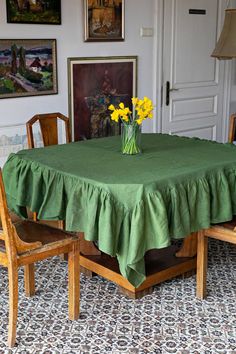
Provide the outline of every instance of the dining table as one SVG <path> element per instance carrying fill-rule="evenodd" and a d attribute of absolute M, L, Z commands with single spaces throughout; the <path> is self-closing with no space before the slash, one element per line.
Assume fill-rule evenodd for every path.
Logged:
<path fill-rule="evenodd" d="M 72 143 L 25 150 L 10 154 L 3 168 L 3 177 L 9 208 L 22 218 L 27 218 L 27 209 L 36 212 L 38 220 L 64 220 L 66 230 L 80 233 L 82 245 L 80 261 L 83 268 L 92 274 L 98 274 L 118 284 L 125 293 L 135 298 L 151 291 L 154 285 L 163 281 L 194 270 L 196 266 L 196 248 L 197 232 L 208 227 L 212 224 L 231 220 L 236 213 L 236 147 L 231 144 L 173 135 L 152 133 L 148 134 L 142 133 L 142 153 L 134 155 L 121 154 L 121 137 L 117 136 L 73 142 Z"/>

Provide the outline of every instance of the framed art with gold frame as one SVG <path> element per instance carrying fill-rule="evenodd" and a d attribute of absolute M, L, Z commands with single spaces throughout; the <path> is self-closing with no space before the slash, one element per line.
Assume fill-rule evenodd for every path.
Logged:
<path fill-rule="evenodd" d="M 117 106 L 122 102 L 132 110 L 132 105 L 131 98 L 137 94 L 137 56 L 126 56 L 122 57 L 95 57 L 85 58 L 81 57 L 75 58 L 68 58 L 69 100 L 69 115 L 71 120 L 72 134 L 72 138 L 76 141 L 82 139 L 97 138 L 120 134 L 120 125 L 110 120 L 110 112 L 108 108 L 110 104 Z"/>
<path fill-rule="evenodd" d="M 84 0 L 84 25 L 85 41 L 124 41 L 124 0 Z"/>

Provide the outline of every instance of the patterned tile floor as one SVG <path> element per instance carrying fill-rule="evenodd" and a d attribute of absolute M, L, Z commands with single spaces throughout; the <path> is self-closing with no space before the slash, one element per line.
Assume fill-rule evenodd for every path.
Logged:
<path fill-rule="evenodd" d="M 74 354 L 126 354 L 166 353 L 187 354 L 236 354 L 236 246 L 211 240 L 208 279 L 208 298 L 203 301 L 197 300 L 195 296 L 195 275 L 187 279 L 178 278 L 164 283 L 156 287 L 152 295 L 148 295 L 140 300 L 132 300 L 120 294 L 115 284 L 98 277 L 88 279 L 81 275 L 81 309 L 80 320 L 72 322 L 67 319 L 67 263 L 57 258 L 37 264 L 36 276 L 37 292 L 36 296 L 30 299 L 25 298 L 23 290 L 23 271 L 19 271 L 20 285 L 20 295 L 17 334 L 18 345 L 12 351 L 6 347 L 8 318 L 8 306 L 7 273 L 5 269 L 0 268 L 0 354 L 42 354 Z"/>

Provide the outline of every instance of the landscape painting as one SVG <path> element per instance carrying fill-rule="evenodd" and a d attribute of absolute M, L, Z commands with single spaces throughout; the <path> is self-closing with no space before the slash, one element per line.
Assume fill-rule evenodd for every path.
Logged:
<path fill-rule="evenodd" d="M 7 10 L 7 23 L 20 23 L 41 24 L 48 24 L 57 25 L 61 24 L 61 0 L 6 0 Z"/>
<path fill-rule="evenodd" d="M 18 39 L 0 39 L 0 98 L 7 98 L 38 95 L 57 94 L 57 75 L 56 52 L 56 39 L 38 39 L 30 40 L 26 39 L 22 40 Z"/>

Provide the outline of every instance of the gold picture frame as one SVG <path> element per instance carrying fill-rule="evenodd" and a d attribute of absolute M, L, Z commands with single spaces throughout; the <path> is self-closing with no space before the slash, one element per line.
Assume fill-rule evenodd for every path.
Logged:
<path fill-rule="evenodd" d="M 124 41 L 124 0 L 84 0 L 84 31 L 85 37 L 84 39 L 86 42 L 91 41 Z"/>
<path fill-rule="evenodd" d="M 81 57 L 75 58 L 68 58 L 68 80 L 69 96 L 68 100 L 69 104 L 69 116 L 71 120 L 72 138 L 75 141 L 83 139 L 97 138 L 120 134 L 120 129 L 119 124 L 113 122 L 110 118 L 110 112 L 108 108 L 110 104 L 117 106 L 122 102 L 132 110 L 132 105 L 131 98 L 137 95 L 137 56 L 120 56 L 118 57 L 95 57 L 85 58 Z"/>

